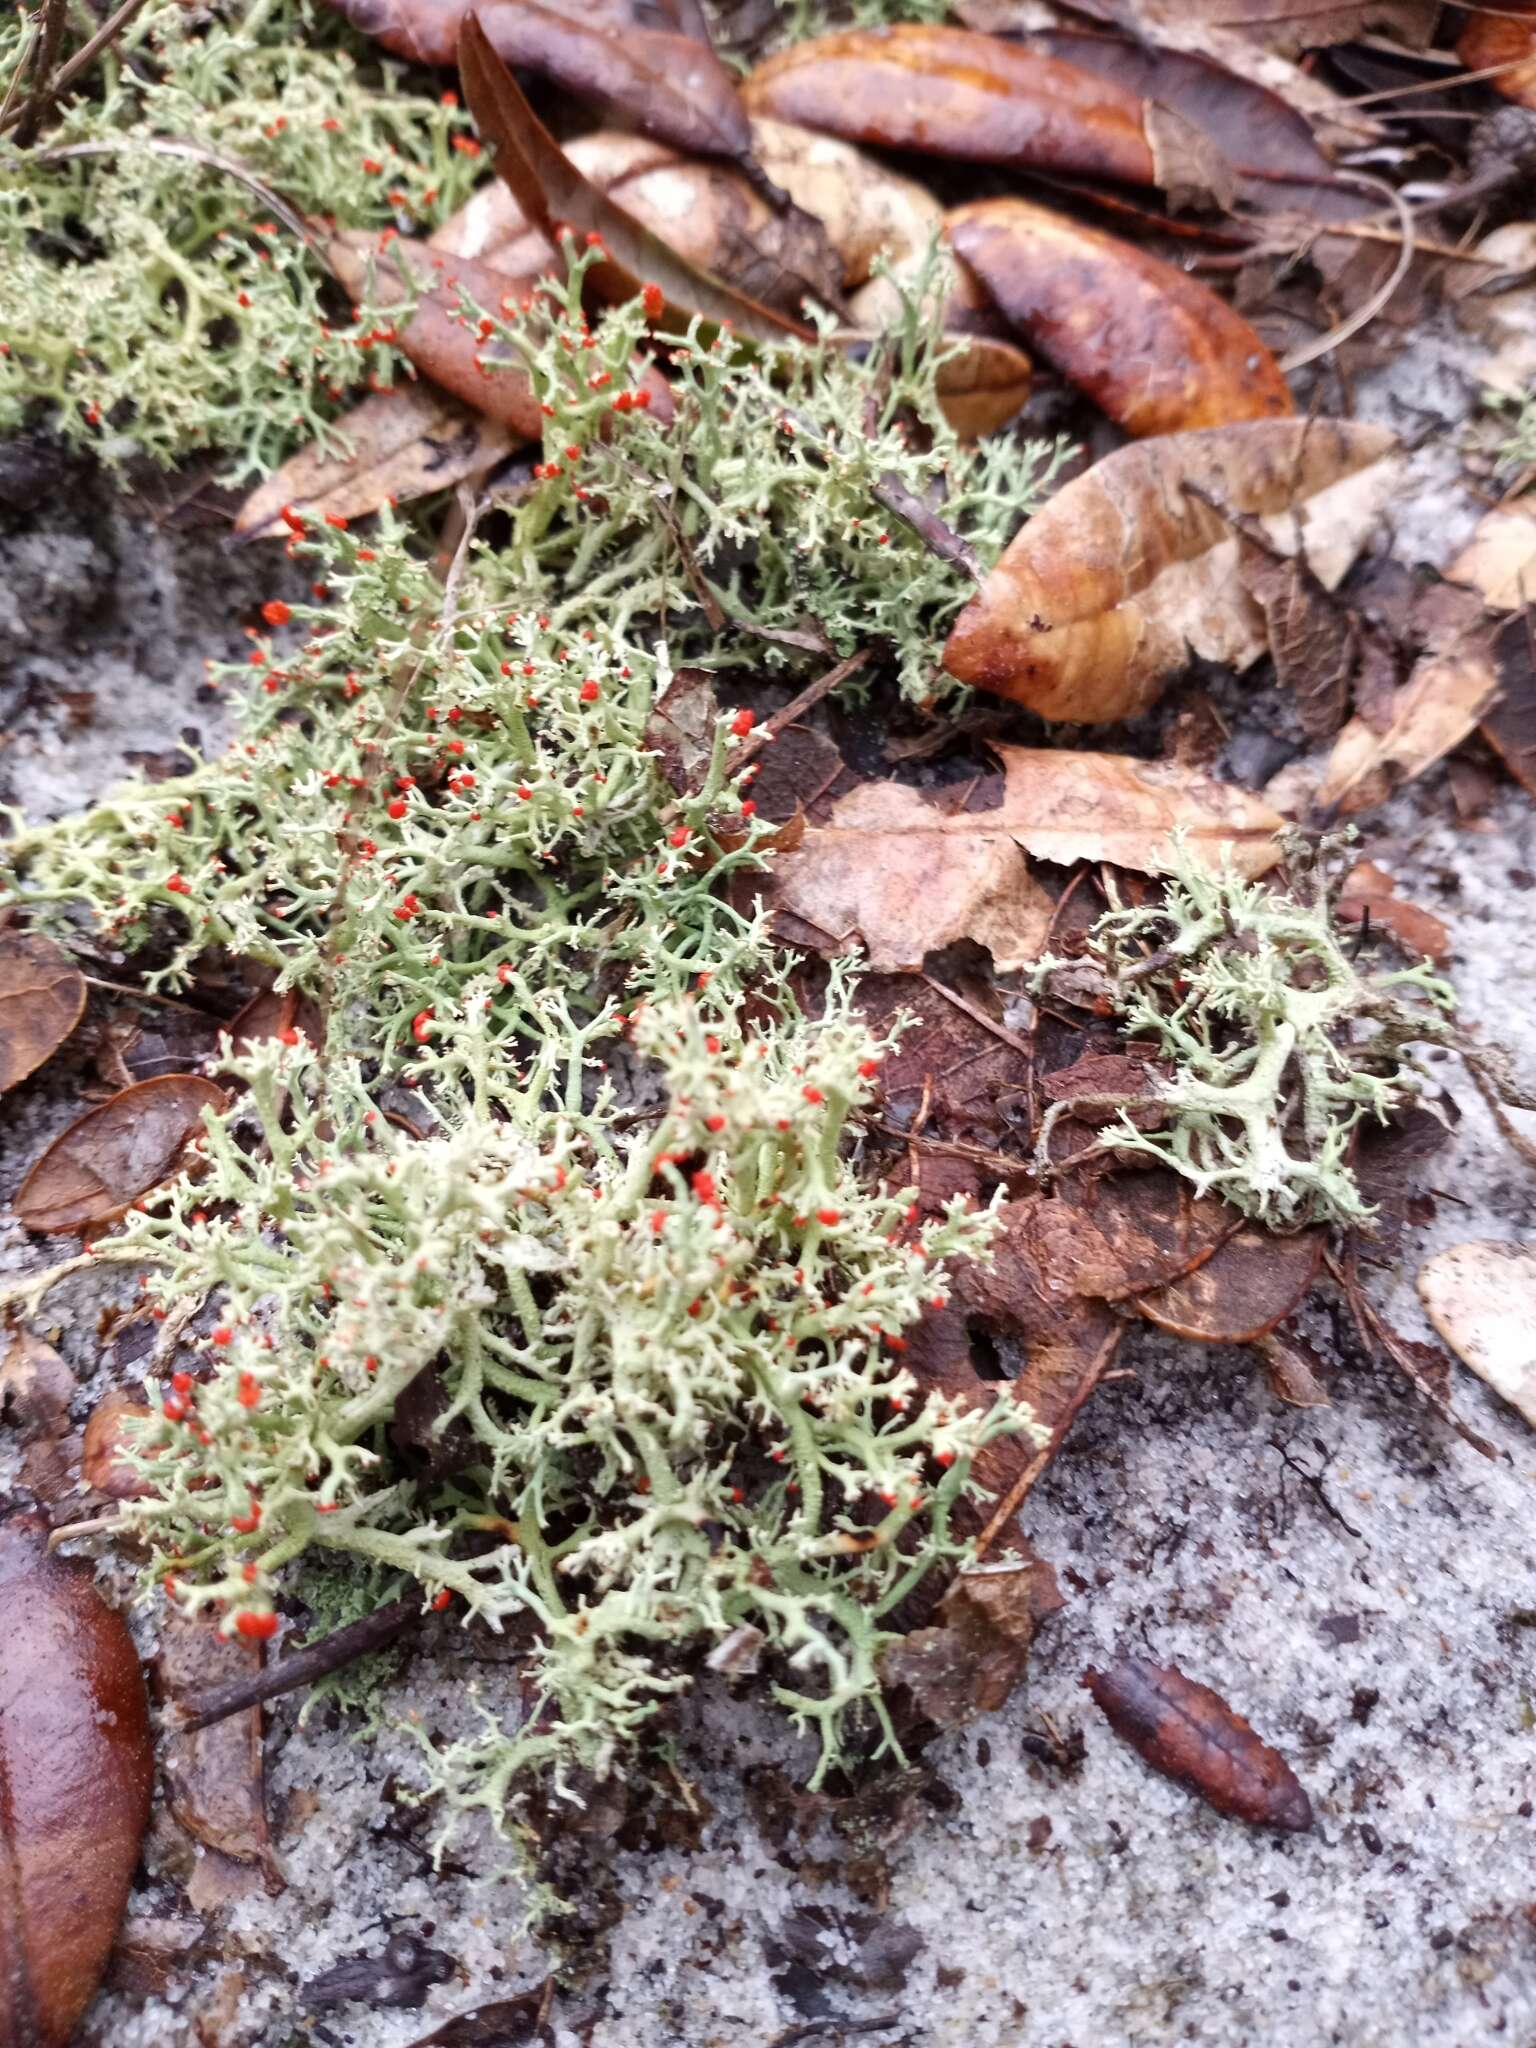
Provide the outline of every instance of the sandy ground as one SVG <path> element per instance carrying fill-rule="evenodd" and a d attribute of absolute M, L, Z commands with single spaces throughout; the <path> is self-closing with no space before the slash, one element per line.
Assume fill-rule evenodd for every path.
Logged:
<path fill-rule="evenodd" d="M 753 1816 L 743 1767 L 795 1769 L 798 1751 L 782 1726 L 719 1690 L 704 1695 L 682 1731 L 677 1769 L 704 1817 L 692 1846 L 612 1850 L 615 1924 L 568 1940 L 569 1976 L 550 2018 L 558 2048 L 764 2048 L 856 2042 L 874 2048 L 1101 2048 L 1178 2042 L 1448 2048 L 1536 2041 L 1536 1574 L 1530 1558 L 1536 1435 L 1467 1374 L 1457 1399 L 1500 1454 L 1488 1462 L 1421 1410 L 1407 1386 L 1360 1354 L 1327 1305 L 1312 1311 L 1312 1337 L 1331 1367 L 1332 1408 L 1299 1413 L 1273 1399 L 1250 1355 L 1135 1333 L 1123 1358 L 1136 1372 L 1098 1396 L 1027 1509 L 1027 1527 L 1070 1599 L 1040 1643 L 1029 1685 L 1002 1713 L 929 1751 L 934 1777 L 895 1841 L 771 1840 Z M 98 2048 L 278 2048 L 307 2041 L 391 2048 L 545 1976 L 510 1847 L 469 1829 L 436 1874 L 425 1849 L 434 1823 L 394 1797 L 418 1776 L 415 1743 L 397 1728 L 362 1743 L 283 1702 L 268 1723 L 268 1791 L 284 1888 L 202 1914 L 201 1940 L 162 1996 L 118 1989 L 96 2002 L 80 2039 Z M 99 483 L 0 529 L 0 647 L 14 650 L 0 791 L 37 814 L 74 810 L 121 776 L 128 751 L 164 749 L 188 729 L 214 747 L 225 715 L 201 690 L 203 658 L 239 650 L 241 617 L 281 586 L 273 555 L 227 560 L 210 542 L 159 535 L 117 508 Z M 1473 826 L 1458 826 L 1440 775 L 1368 821 L 1368 851 L 1450 926 L 1464 1013 L 1536 1074 L 1529 963 L 1536 958 L 1536 807 L 1513 787 Z M 1217 1816 L 1121 1746 L 1078 1683 L 1116 1645 L 1170 1663 L 1224 1693 L 1292 1761 L 1318 1812 L 1311 1834 L 1282 1838 Z M 1421 1334 L 1410 1267 L 1441 1243 L 1536 1236 L 1536 1186 L 1449 1063 L 1464 1121 L 1431 1175 L 1437 1208 L 1394 1285 L 1398 1321 Z M 429 1637 L 388 1704 L 428 1733 L 451 1735 L 509 1685 L 508 1672 L 448 1628 Z M 307 2007 L 304 1987 L 341 1958 L 378 1955 L 394 1932 L 413 1934 L 448 1959 L 419 2008 Z M 1475 515 L 1441 444 L 1425 451 L 1397 511 L 1397 547 L 1407 558 L 1442 563 Z M 1365 390 L 1366 409 L 1407 427 L 1426 405 L 1455 420 L 1470 395 L 1455 347 L 1436 339 Z M 73 1109 L 68 1068 L 10 1097 L 0 1141 L 0 1198 Z M 81 1416 L 102 1384 L 95 1332 L 105 1284 L 93 1279 L 57 1293 L 44 1321 L 79 1376 Z M 133 1923 L 186 1917 L 187 1842 L 164 1820 L 152 1832 Z M 26 1271 L 56 1251 L 0 1223 L 0 1265 Z M 532 2037 L 510 2020 L 448 2041 L 515 2044 Z M 88 724 L 58 696 L 59 689 L 95 692 Z"/>

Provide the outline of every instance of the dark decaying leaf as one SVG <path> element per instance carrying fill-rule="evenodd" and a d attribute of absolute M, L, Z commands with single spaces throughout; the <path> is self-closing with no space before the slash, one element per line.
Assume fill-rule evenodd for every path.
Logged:
<path fill-rule="evenodd" d="M 693 152 L 750 159 L 751 135 L 734 81 L 707 42 L 639 18 L 640 10 L 577 0 L 543 6 L 534 0 L 484 0 L 473 12 L 496 53 L 506 64 L 543 75 L 569 92 L 630 117 L 649 134 Z M 440 65 L 453 64 L 461 26 L 471 11 L 464 0 L 332 0 L 352 25 L 411 61 Z"/>
<path fill-rule="evenodd" d="M 133 1084 L 78 1118 L 49 1146 L 31 1168 L 14 1200 L 14 1212 L 25 1228 L 52 1233 L 83 1230 L 116 1219 L 136 1200 L 175 1174 L 188 1142 L 201 1130 L 204 1109 L 222 1109 L 226 1096 L 213 1082 L 187 1075 L 175 1075 Z"/>
<path fill-rule="evenodd" d="M 946 215 L 948 240 L 1014 327 L 1129 434 L 1154 435 L 1290 414 L 1295 408 L 1289 389 L 1269 350 L 1247 321 L 1196 278 L 1123 240 L 1017 197 L 976 201 Z"/>
<path fill-rule="evenodd" d="M 1135 1657 L 1120 1657 L 1104 1671 L 1088 1670 L 1081 1681 L 1116 1731 L 1153 1768 L 1190 1786 L 1218 1811 L 1255 1824 L 1302 1832 L 1313 1825 L 1312 1803 L 1287 1763 L 1214 1690 L 1191 1681 L 1175 1668 Z"/>
<path fill-rule="evenodd" d="M 659 238 L 601 191 L 574 166 L 539 120 L 472 14 L 461 29 L 458 50 L 461 81 L 483 138 L 492 149 L 495 166 L 529 220 L 554 239 L 558 223 L 581 235 L 600 234 L 607 254 L 587 274 L 596 296 L 611 303 L 632 297 L 645 283 L 658 286 L 666 302 L 663 323 L 681 328 L 695 313 L 710 322 L 730 322 L 739 338 L 766 343 L 782 342 L 786 334 L 808 340 L 811 330 L 767 309 L 676 254 Z"/>
<path fill-rule="evenodd" d="M 1147 106 L 1133 92 L 1061 61 L 964 28 L 907 24 L 884 30 L 850 30 L 795 44 L 754 70 L 742 90 L 749 111 L 879 146 L 1149 184 L 1157 178 L 1154 155 L 1146 130 Z"/>
<path fill-rule="evenodd" d="M 86 981 L 65 952 L 41 934 L 8 930 L 0 934 L 0 1093 L 7 1091 L 41 1066 L 70 1035 L 84 1012 Z"/>
<path fill-rule="evenodd" d="M 0 1357 L 0 1420 L 24 1444 L 42 1439 L 59 1437 L 67 1430 L 70 1406 L 76 1387 L 74 1376 L 60 1354 L 24 1327 L 5 1332 L 5 1348 Z"/>
<path fill-rule="evenodd" d="M 1146 1319 L 1177 1336 L 1206 1342 L 1237 1343 L 1256 1341 L 1292 1314 L 1311 1289 L 1321 1259 L 1325 1232 L 1314 1230 L 1281 1237 L 1246 1223 L 1223 1242 L 1210 1258 L 1183 1278 L 1137 1298 L 1136 1307 Z"/>
<path fill-rule="evenodd" d="M 547 2021 L 555 1992 L 553 1978 L 514 1997 L 484 2005 L 453 2016 L 430 2033 L 409 2044 L 409 2048 L 527 2048 L 527 2044 L 552 2044 L 554 2037 Z"/>
<path fill-rule="evenodd" d="M 1281 556 L 1240 529 L 1237 535 L 1239 572 L 1246 590 L 1262 611 L 1278 684 L 1294 695 L 1303 732 L 1313 741 L 1333 736 L 1348 714 L 1350 685 L 1356 664 L 1357 634 L 1351 612 L 1325 590 L 1303 559 Z"/>
<path fill-rule="evenodd" d="M 1498 1456 L 1495 1446 L 1468 1425 L 1450 1400 L 1455 1368 L 1449 1355 L 1437 1345 L 1403 1337 L 1363 1293 L 1358 1270 L 1359 1244 L 1358 1235 L 1347 1245 L 1343 1258 L 1334 1269 L 1343 1283 L 1346 1303 L 1367 1353 L 1384 1357 L 1404 1376 L 1423 1400 L 1467 1443 L 1489 1459 Z"/>
<path fill-rule="evenodd" d="M 1460 1119 L 1460 1110 L 1450 1096 L 1442 1093 L 1434 1102 L 1422 1101 L 1399 1112 L 1388 1125 L 1368 1124 L 1359 1138 L 1353 1168 L 1362 1195 L 1374 1210 L 1369 1230 L 1359 1238 L 1360 1256 L 1373 1263 L 1394 1260 L 1399 1241 L 1412 1216 L 1412 1205 L 1426 1198 L 1433 1186 L 1429 1164 L 1450 1140 Z"/>
<path fill-rule="evenodd" d="M 1306 1409 L 1331 1406 L 1325 1380 L 1323 1359 L 1315 1349 L 1293 1326 L 1283 1325 L 1259 1339 L 1256 1348 L 1263 1363 L 1270 1390 L 1276 1398 L 1290 1406 Z"/>
<path fill-rule="evenodd" d="M 1529 793 L 1536 797 L 1536 612 L 1528 607 L 1501 627 L 1493 648 L 1501 693 L 1482 718 L 1481 731 L 1498 752 L 1508 770 Z"/>
<path fill-rule="evenodd" d="M 127 1627 L 94 1588 L 89 1568 L 49 1555 L 44 1526 L 30 1517 L 13 1517 L 0 1528 L 0 1796 L 0 2040 L 17 2048 L 63 2048 L 101 1976 L 123 1911 L 150 1808 L 154 1756 L 142 1675 Z"/>
<path fill-rule="evenodd" d="M 432 1948 L 407 1931 L 392 1935 L 378 1955 L 350 1957 L 331 1967 L 304 1986 L 303 2001 L 309 2010 L 323 2010 L 355 2002 L 380 2008 L 418 2010 L 432 1987 L 448 1981 L 454 1974 L 453 1958 L 441 1949 Z"/>
<path fill-rule="evenodd" d="M 888 1651 L 881 1666 L 885 1687 L 903 1689 L 919 1722 L 949 1729 L 1002 1706 L 1024 1675 L 1036 1629 L 1065 1605 L 1050 1564 L 1030 1554 L 1000 1558 L 962 1571 L 944 1592 L 935 1625 L 912 1630 Z"/>
<path fill-rule="evenodd" d="M 200 1856 L 188 1895 L 196 1909 L 209 1908 L 263 1889 L 278 1890 L 283 1884 L 273 1856 L 266 1810 L 260 1709 L 254 1707 L 200 1731 L 169 1735 L 163 1753 L 171 1813 L 211 1855 Z M 190 1619 L 169 1608 L 162 1616 L 156 1680 L 159 1696 L 172 1707 L 188 1691 L 248 1674 L 263 1662 L 261 1645 L 219 1634 L 213 1621 Z"/>

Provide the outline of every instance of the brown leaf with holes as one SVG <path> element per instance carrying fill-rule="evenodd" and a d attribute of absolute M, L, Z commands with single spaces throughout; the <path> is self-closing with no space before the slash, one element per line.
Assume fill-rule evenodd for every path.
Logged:
<path fill-rule="evenodd" d="M 1445 966 L 1451 951 L 1450 934 L 1443 920 L 1398 895 L 1396 881 L 1373 861 L 1359 860 L 1344 881 L 1335 909 L 1337 918 L 1346 923 L 1363 923 L 1368 916 L 1371 929 L 1385 931 L 1408 953 Z"/>
<path fill-rule="evenodd" d="M 985 1562 L 958 1573 L 945 1592 L 934 1625 L 912 1630 L 886 1651 L 880 1667 L 884 1687 L 903 1691 L 917 1721 L 939 1728 L 954 1728 L 1003 1706 L 1026 1673 L 1031 1644 L 1040 1625 L 1065 1605 L 1051 1565 L 1031 1553 Z"/>
<path fill-rule="evenodd" d="M 1310 1800 L 1286 1761 L 1215 1691 L 1188 1679 L 1178 1669 L 1135 1657 L 1118 1657 L 1105 1671 L 1087 1670 L 1081 1681 L 1114 1729 L 1152 1768 L 1191 1787 L 1216 1810 L 1256 1825 L 1303 1832 L 1314 1824 Z"/>
<path fill-rule="evenodd" d="M 788 335 L 810 339 L 809 328 L 774 312 L 685 259 L 588 179 L 543 126 L 473 15 L 465 19 L 458 42 L 460 77 L 483 139 L 492 150 L 495 168 L 530 221 L 553 241 L 557 222 L 580 235 L 600 235 L 606 254 L 587 272 L 587 283 L 596 299 L 611 302 L 632 298 L 646 282 L 658 286 L 666 302 L 656 324 L 678 331 L 695 315 L 712 324 L 730 322 L 738 338 L 772 345 Z"/>
<path fill-rule="evenodd" d="M 1292 1315 L 1311 1289 L 1321 1261 L 1326 1232 L 1316 1229 L 1281 1237 L 1246 1222 L 1223 1241 L 1210 1258 L 1182 1278 L 1138 1296 L 1135 1305 L 1144 1318 L 1170 1333 L 1191 1340 L 1216 1343 L 1244 1343 L 1258 1340 Z"/>
<path fill-rule="evenodd" d="M 534 0 L 478 0 L 472 11 L 493 49 L 505 64 L 542 75 L 570 93 L 628 117 L 652 136 L 692 152 L 749 160 L 752 138 L 734 79 L 706 41 L 654 23 L 634 7 L 583 0 L 541 6 Z M 414 63 L 454 64 L 461 26 L 472 14 L 465 0 L 331 0 L 353 26 Z"/>
<path fill-rule="evenodd" d="M 1289 389 L 1273 357 L 1248 322 L 1199 281 L 1131 244 L 1021 198 L 976 201 L 946 214 L 948 241 L 1020 334 L 1130 435 L 1148 436 L 1288 414 L 1295 410 Z"/>
<path fill-rule="evenodd" d="M 1339 733 L 1314 800 L 1320 810 L 1350 816 L 1380 804 L 1396 789 L 1432 767 L 1473 732 L 1495 701 L 1499 681 L 1487 646 L 1472 646 L 1463 651 L 1425 654 L 1394 696 L 1389 724 L 1379 732 L 1357 716 Z"/>
<path fill-rule="evenodd" d="M 202 1110 L 223 1108 L 225 1093 L 209 1081 L 185 1074 L 134 1083 L 75 1120 L 33 1164 L 13 1201 L 14 1214 L 26 1229 L 52 1233 L 83 1230 L 115 1220 L 134 1202 L 177 1172 L 187 1143 L 202 1129 Z"/>
<path fill-rule="evenodd" d="M 1392 478 L 1385 458 L 1395 443 L 1386 429 L 1314 419 L 1256 421 L 1165 436 L 1120 449 L 1062 488 L 1022 529 L 961 614 L 945 648 L 944 665 L 958 679 L 1020 702 L 1044 717 L 1099 724 L 1137 715 L 1157 699 L 1166 681 L 1193 653 L 1246 668 L 1267 646 L 1262 614 L 1240 585 L 1236 541 L 1225 512 L 1257 517 L 1274 545 L 1287 554 L 1306 546 L 1313 569 L 1331 585 L 1373 523 Z M 1326 567 L 1314 547 L 1314 536 L 1326 539 Z"/>
<path fill-rule="evenodd" d="M 0 933 L 0 1093 L 8 1091 L 46 1062 L 71 1035 L 85 1009 L 86 981 L 67 954 L 42 934 L 11 930 Z"/>
<path fill-rule="evenodd" d="M 142 1676 L 129 1631 L 95 1589 L 89 1567 L 49 1555 L 45 1526 L 31 1517 L 14 1516 L 0 1527 L 0 1601 L 6 1618 L 0 1640 L 0 2040 L 20 2048 L 65 2048 L 104 1970 L 127 1898 L 150 1808 L 154 1752 Z"/>
<path fill-rule="evenodd" d="M 1501 0 L 1497 11 L 1473 12 L 1456 46 L 1456 55 L 1469 70 L 1496 72 L 1488 82 L 1502 95 L 1525 107 L 1536 108 L 1536 6 L 1525 0 Z"/>
<path fill-rule="evenodd" d="M 760 65 L 746 80 L 742 94 L 752 117 L 770 116 L 880 147 L 919 151 L 946 157 L 1154 184 L 1156 166 L 1146 127 L 1148 108 L 1136 95 L 1072 65 L 963 28 L 908 24 L 882 30 L 848 30 L 795 44 Z"/>
<path fill-rule="evenodd" d="M 195 1732 L 169 1734 L 163 1748 L 170 1812 L 189 1834 L 219 1859 L 203 1896 L 189 1895 L 199 1909 L 260 1891 L 280 1890 L 283 1882 L 273 1855 L 266 1809 L 260 1706 L 252 1706 Z M 263 1664 L 262 1645 L 220 1634 L 213 1620 L 188 1618 L 171 1609 L 162 1614 L 156 1680 L 157 1694 L 172 1710 L 183 1696 L 247 1678 Z"/>

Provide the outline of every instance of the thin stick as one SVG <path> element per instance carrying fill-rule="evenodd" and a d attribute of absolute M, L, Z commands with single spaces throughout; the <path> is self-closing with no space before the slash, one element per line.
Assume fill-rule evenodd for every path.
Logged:
<path fill-rule="evenodd" d="M 145 0 L 124 0 L 124 2 L 81 49 L 61 67 L 47 95 L 49 101 L 56 99 L 114 38 L 126 27 L 145 4 Z M 16 108 L 0 119 L 0 133 L 20 119 L 23 109 Z"/>
<path fill-rule="evenodd" d="M 871 659 L 871 650 L 866 648 L 857 651 L 808 685 L 786 706 L 767 720 L 748 740 L 739 753 L 731 757 L 733 771 L 746 765 L 785 729 L 866 664 Z"/>
<path fill-rule="evenodd" d="M 1024 1040 L 1001 1024 L 990 1018 L 981 1010 L 955 991 L 925 972 L 920 978 L 928 986 L 996 1038 L 1026 1058 L 1030 1057 L 1030 1048 Z"/>
<path fill-rule="evenodd" d="M 385 1647 L 422 1616 L 418 1598 L 403 1598 L 387 1604 L 261 1670 L 223 1685 L 188 1695 L 176 1704 L 175 1733 L 192 1733 L 302 1686 L 316 1681 L 370 1653 Z"/>
<path fill-rule="evenodd" d="M 1377 189 L 1386 195 L 1398 212 L 1403 240 L 1398 259 L 1387 279 L 1356 312 L 1312 342 L 1290 353 L 1281 360 L 1280 367 L 1286 374 L 1332 352 L 1375 319 L 1394 294 L 1406 275 L 1415 254 L 1416 236 L 1413 211 L 1395 190 L 1381 181 L 1361 175 L 1359 182 Z"/>
<path fill-rule="evenodd" d="M 333 268 L 303 218 L 242 163 L 200 146 L 175 138 L 153 137 L 126 137 L 120 140 L 107 140 L 66 145 L 36 152 L 32 160 L 45 164 L 89 157 L 126 154 L 137 148 L 165 156 L 180 157 L 218 171 L 246 187 L 329 269 Z"/>
<path fill-rule="evenodd" d="M 46 0 L 45 10 L 39 31 L 34 62 L 35 84 L 17 115 L 17 144 L 29 148 L 35 140 L 53 94 L 53 74 L 67 22 L 68 0 Z"/>
<path fill-rule="evenodd" d="M 979 1561 L 1013 1517 L 1054 1458 L 1070 1425 L 1090 1395 L 1100 1382 L 1121 1341 L 1124 1327 L 1117 1324 L 1105 1336 L 1052 1432 L 1051 1440 L 1032 1460 L 996 1509 L 977 1541 L 974 1558 Z"/>

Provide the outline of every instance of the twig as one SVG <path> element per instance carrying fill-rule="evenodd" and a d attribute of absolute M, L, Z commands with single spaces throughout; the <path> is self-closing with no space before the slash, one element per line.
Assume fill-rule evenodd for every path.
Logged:
<path fill-rule="evenodd" d="M 1030 1057 L 1030 1048 L 1024 1040 L 1004 1026 L 989 1017 L 977 1006 L 935 978 L 925 973 L 920 977 L 925 984 L 1000 1041 L 1026 1058 Z"/>
<path fill-rule="evenodd" d="M 913 530 L 932 554 L 960 570 L 979 584 L 985 579 L 985 566 L 971 545 L 903 484 L 893 471 L 883 472 L 871 487 L 871 495 Z"/>
<path fill-rule="evenodd" d="M 1121 1341 L 1124 1327 L 1117 1322 L 1105 1335 L 1096 1354 L 1082 1375 L 1052 1431 L 1051 1439 L 1030 1462 L 998 1506 L 977 1540 L 974 1558 L 979 1561 L 1011 1520 L 1054 1458 L 1072 1422 L 1090 1395 L 1100 1383 Z"/>
<path fill-rule="evenodd" d="M 865 648 L 859 650 L 807 685 L 791 702 L 769 718 L 751 736 L 740 751 L 731 758 L 733 771 L 746 765 L 785 729 L 865 665 L 871 658 L 871 649 Z"/>
<path fill-rule="evenodd" d="M 1375 319 L 1395 293 L 1411 266 L 1416 246 L 1416 231 L 1412 210 L 1399 194 L 1383 181 L 1358 173 L 1358 183 L 1382 192 L 1397 211 L 1402 231 L 1402 244 L 1397 261 L 1388 277 L 1360 308 L 1327 332 L 1281 359 L 1280 368 L 1287 374 L 1332 352 Z"/>
<path fill-rule="evenodd" d="M 30 148 L 35 141 L 53 94 L 53 74 L 67 23 L 68 0 L 46 0 L 35 49 L 34 68 L 35 82 L 26 101 L 18 111 L 16 140 L 19 146 Z"/>
<path fill-rule="evenodd" d="M 61 67 L 46 96 L 47 103 L 56 100 L 102 51 L 132 20 L 145 4 L 145 0 L 124 0 L 124 4 L 119 7 L 81 49 Z M 0 133 L 17 122 L 25 110 L 17 108 L 0 115 Z"/>
<path fill-rule="evenodd" d="M 370 1653 L 385 1647 L 422 1616 L 420 1598 L 403 1598 L 387 1604 L 269 1666 L 221 1686 L 188 1695 L 177 1703 L 174 1732 L 191 1734 L 249 1708 L 316 1681 Z"/>

